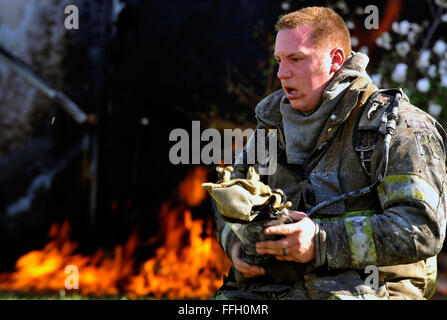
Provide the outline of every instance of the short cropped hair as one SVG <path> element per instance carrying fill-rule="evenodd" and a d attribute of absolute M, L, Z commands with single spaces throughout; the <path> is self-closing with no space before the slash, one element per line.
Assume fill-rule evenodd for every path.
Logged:
<path fill-rule="evenodd" d="M 344 51 L 345 57 L 349 57 L 352 51 L 351 44 L 351 39 L 349 31 L 343 19 L 332 9 L 324 7 L 307 7 L 284 15 L 280 17 L 275 26 L 275 30 L 278 31 L 285 29 L 294 29 L 303 26 L 309 26 L 313 32 L 311 40 L 314 45 L 321 47 L 321 45 L 340 46 Z"/>

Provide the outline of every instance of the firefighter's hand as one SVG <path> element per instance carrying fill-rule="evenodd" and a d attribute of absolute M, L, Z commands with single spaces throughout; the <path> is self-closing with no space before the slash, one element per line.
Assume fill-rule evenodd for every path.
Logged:
<path fill-rule="evenodd" d="M 317 229 L 315 224 L 305 213 L 301 212 L 284 209 L 284 212 L 290 216 L 293 220 L 298 222 L 293 223 L 267 227 L 263 230 L 266 234 L 277 235 L 284 235 L 285 237 L 279 240 L 271 241 L 256 242 L 256 249 L 259 254 L 269 254 L 274 255 L 277 260 L 285 260 L 305 263 L 313 260 L 315 256 L 314 239 Z"/>
<path fill-rule="evenodd" d="M 257 276 L 265 274 L 265 270 L 261 267 L 256 266 L 252 265 L 249 264 L 240 259 L 241 249 L 241 244 L 240 240 L 236 240 L 231 250 L 231 256 L 233 263 L 234 267 L 246 278 L 248 278 Z"/>

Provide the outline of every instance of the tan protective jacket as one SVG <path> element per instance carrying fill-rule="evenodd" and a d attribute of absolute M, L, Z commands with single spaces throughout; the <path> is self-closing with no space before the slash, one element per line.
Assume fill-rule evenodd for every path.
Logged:
<path fill-rule="evenodd" d="M 374 297 L 396 299 L 419 299 L 428 298 L 434 293 L 436 282 L 436 255 L 442 248 L 446 226 L 446 196 L 445 147 L 446 135 L 439 123 L 429 115 L 411 104 L 404 93 L 400 103 L 396 132 L 391 141 L 387 174 L 376 190 L 363 196 L 337 202 L 319 211 L 312 218 L 319 228 L 315 241 L 315 260 L 307 264 L 304 273 L 296 273 L 296 279 L 290 279 L 290 286 L 285 285 L 288 281 L 273 281 L 267 278 L 245 279 L 235 270 L 218 293 L 217 297 L 236 298 L 242 297 L 263 298 L 331 299 L 349 297 L 363 298 Z M 377 89 L 372 83 L 364 78 L 357 78 L 351 84 L 325 125 L 314 149 L 304 166 L 290 165 L 286 160 L 279 102 L 285 98 L 282 90 L 273 93 L 259 103 L 256 110 L 259 127 L 278 129 L 278 167 L 275 174 L 268 176 L 268 185 L 272 188 L 281 188 L 293 204 L 292 210 L 306 211 L 318 204 L 335 196 L 363 188 L 375 181 L 380 173 L 377 169 L 382 161 L 383 137 L 380 133 L 380 118 L 384 113 L 370 97 Z M 225 223 L 217 216 L 219 242 L 228 255 L 236 237 Z M 370 265 L 379 267 L 379 287 L 375 288 L 365 283 L 365 268 Z M 234 173 L 243 172 L 245 167 L 241 166 Z M 252 297 L 247 292 L 255 293 Z"/>

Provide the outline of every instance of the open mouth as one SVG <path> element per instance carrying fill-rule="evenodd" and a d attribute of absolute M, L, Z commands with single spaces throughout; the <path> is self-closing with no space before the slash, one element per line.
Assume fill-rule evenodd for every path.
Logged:
<path fill-rule="evenodd" d="M 298 95 L 298 90 L 296 88 L 288 86 L 283 86 L 285 92 L 288 98 L 296 98 Z"/>

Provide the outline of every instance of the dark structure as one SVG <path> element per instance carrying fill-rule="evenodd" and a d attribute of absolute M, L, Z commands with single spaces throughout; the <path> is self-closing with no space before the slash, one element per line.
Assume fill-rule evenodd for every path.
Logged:
<path fill-rule="evenodd" d="M 271 64 L 273 26 L 279 15 L 285 12 L 279 0 L 261 1 L 178 0 L 174 1 L 148 0 L 107 1 L 101 0 L 78 0 L 80 18 L 79 29 L 67 32 L 61 89 L 88 113 L 96 116 L 96 124 L 80 126 L 61 109 L 52 104 L 38 123 L 31 139 L 20 148 L 0 158 L 0 250 L 2 254 L 0 269 L 10 269 L 18 256 L 47 242 L 46 233 L 51 223 L 69 220 L 73 230 L 73 238 L 81 242 L 81 249 L 88 251 L 100 246 L 112 247 L 117 243 L 123 243 L 136 225 L 141 226 L 142 236 L 154 234 L 158 227 L 156 218 L 161 202 L 168 198 L 190 169 L 188 165 L 172 165 L 169 160 L 169 134 L 173 128 L 191 129 L 191 120 L 201 120 L 202 127 L 220 127 L 214 120 L 219 119 L 227 125 L 247 125 L 247 120 L 253 121 L 253 101 L 275 86 L 269 80 L 275 72 Z M 29 208 L 17 214 L 10 214 L 12 205 L 21 199 L 31 200 Z M 404 5 L 401 11 L 410 16 L 420 10 Z M 34 189 L 30 188 L 37 179 L 51 182 Z M 367 1 L 345 1 L 352 6 L 371 4 Z M 296 8 L 310 4 L 307 0 L 292 3 Z M 41 72 L 37 57 L 32 67 Z M 312 4 L 325 5 L 328 1 L 313 1 Z M 387 1 L 377 1 L 378 7 L 383 8 Z M 47 125 L 55 115 L 56 120 L 52 126 Z M 204 214 L 210 214 L 211 210 L 203 209 Z M 269 67 L 273 74 L 265 74 Z"/>

